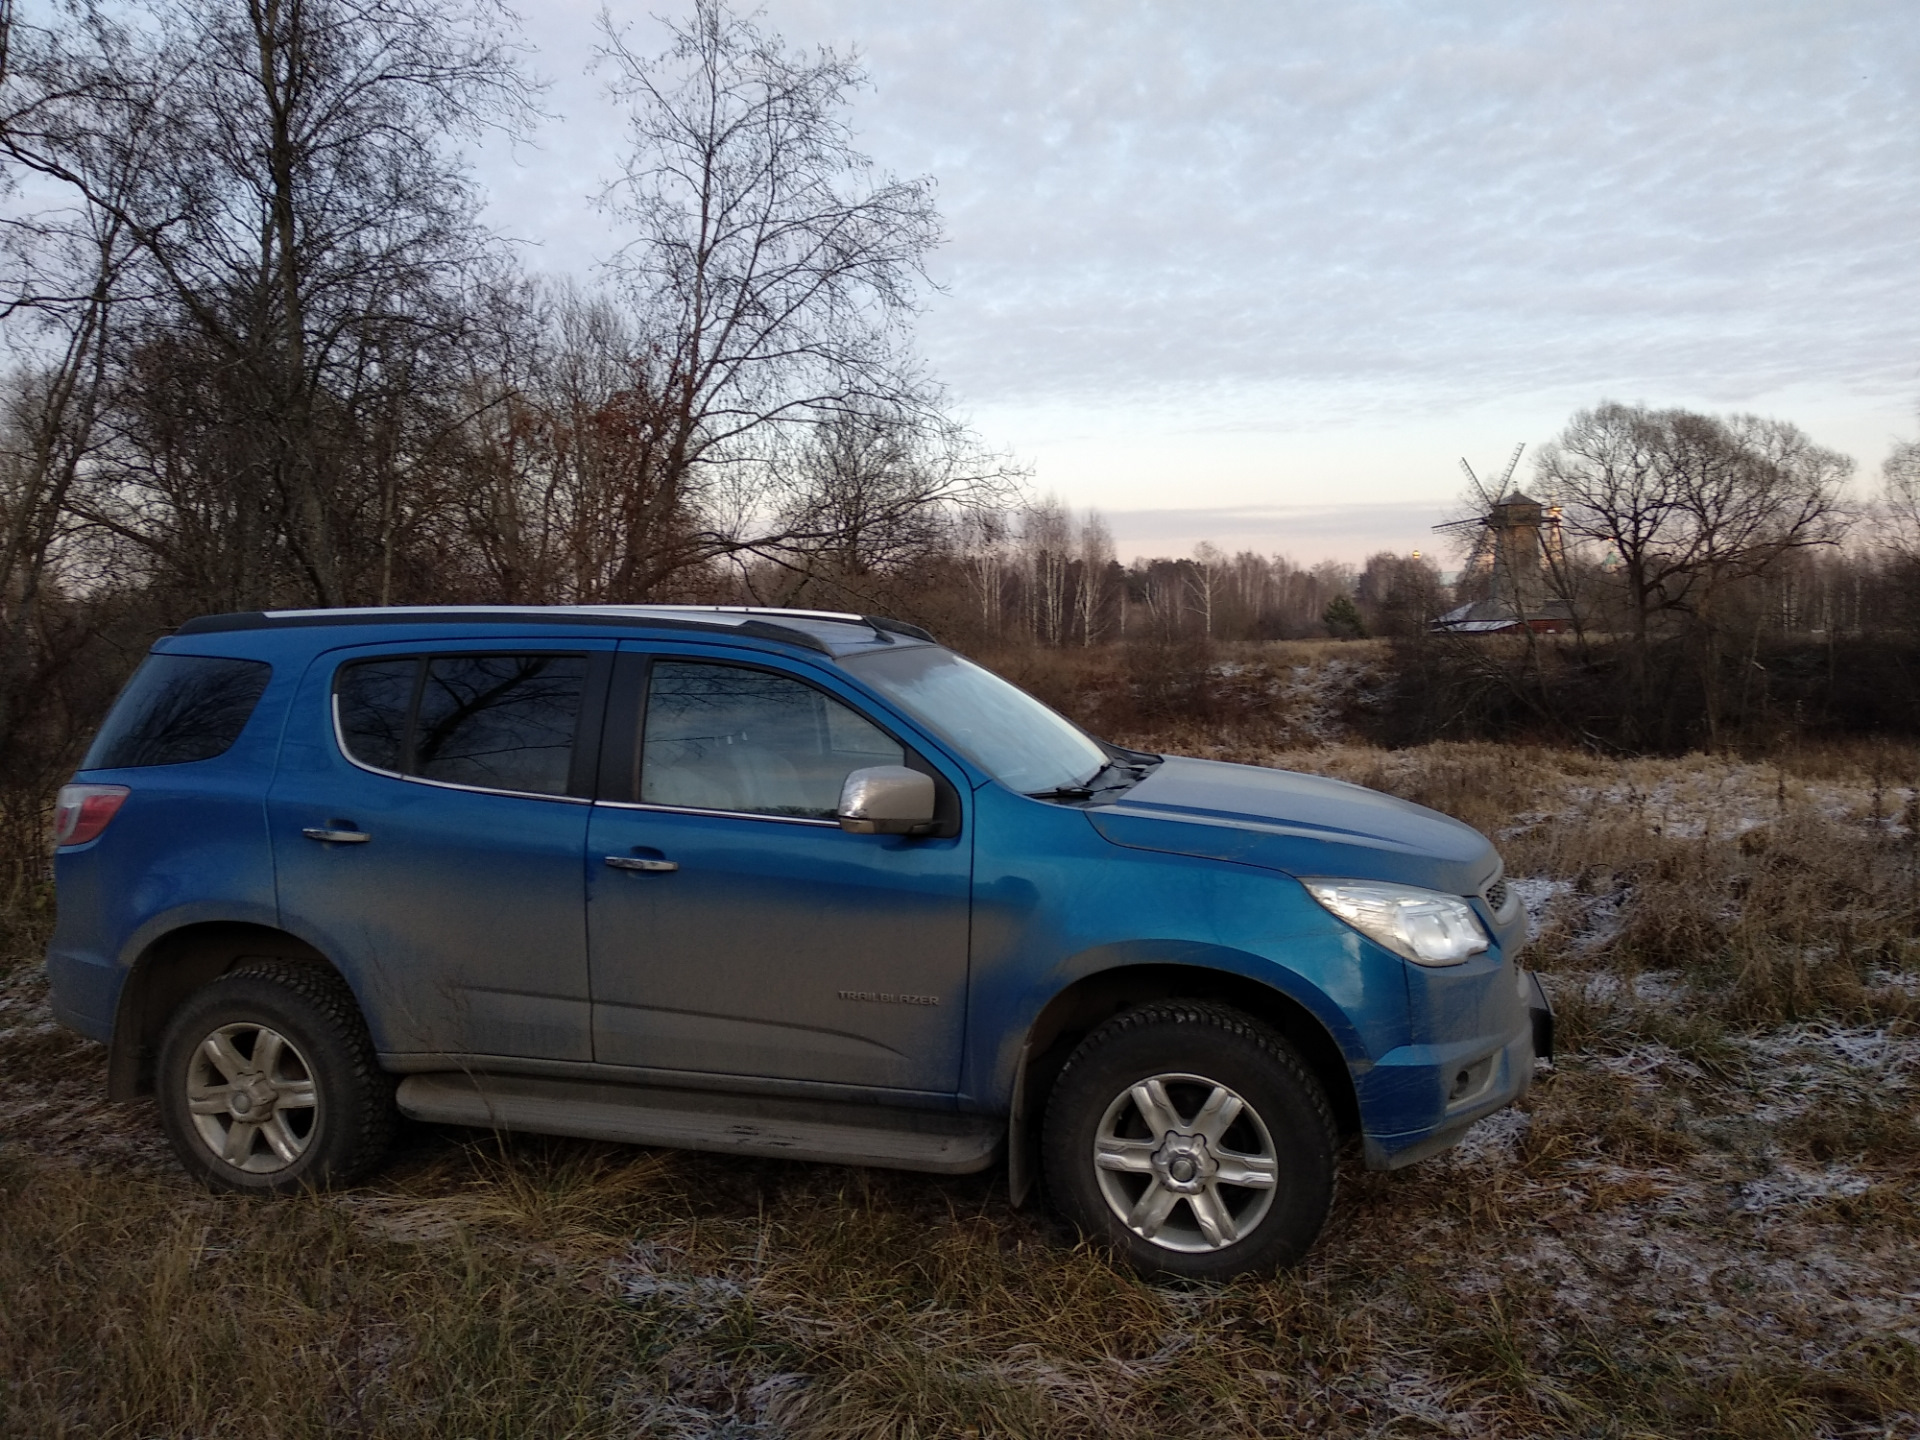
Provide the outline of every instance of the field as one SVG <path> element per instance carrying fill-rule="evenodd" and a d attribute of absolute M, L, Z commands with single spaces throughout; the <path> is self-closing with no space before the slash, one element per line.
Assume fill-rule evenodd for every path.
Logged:
<path fill-rule="evenodd" d="M 1324 742 L 1349 683 L 1306 656 L 1292 710 L 1261 728 L 1252 702 L 1211 722 L 1109 716 L 1115 739 L 1334 774 L 1446 809 L 1497 835 L 1537 923 L 1533 951 L 1559 1011 L 1562 1057 L 1521 1108 L 1482 1123 L 1456 1152 L 1393 1175 L 1369 1174 L 1348 1154 L 1334 1222 L 1298 1271 L 1213 1289 L 1155 1286 L 1120 1272 L 1038 1210 L 1010 1211 L 1001 1174 L 947 1179 L 413 1128 L 389 1171 L 353 1191 L 272 1204 L 206 1196 L 176 1173 L 148 1103 L 104 1104 L 102 1050 L 54 1028 L 44 1007 L 34 915 L 16 917 L 0 988 L 0 1434 L 40 1437 L 543 1436 L 1913 1436 L 1920 1422 L 1920 754 L 1892 747 L 1810 750 L 1767 761 L 1610 759 L 1557 751 L 1445 744 L 1392 752 Z"/>

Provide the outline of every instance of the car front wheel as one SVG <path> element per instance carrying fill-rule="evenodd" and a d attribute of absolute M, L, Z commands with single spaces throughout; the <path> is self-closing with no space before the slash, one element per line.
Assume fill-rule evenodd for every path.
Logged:
<path fill-rule="evenodd" d="M 191 995 L 172 1016 L 162 1040 L 156 1079 L 163 1123 L 176 1152 L 189 1171 L 216 1189 L 279 1193 L 354 1179 L 380 1161 L 395 1128 L 391 1081 L 378 1067 L 370 1038 L 346 983 L 322 966 L 294 961 L 259 961 L 228 973 Z"/>
<path fill-rule="evenodd" d="M 1083 1232 L 1104 1238 L 1142 1272 L 1208 1280 L 1288 1264 L 1305 1254 L 1325 1222 L 1334 1194 L 1336 1128 L 1322 1089 L 1285 1039 L 1252 1018 L 1223 1006 L 1179 1001 L 1152 1004 L 1120 1015 L 1087 1036 L 1067 1060 L 1048 1101 L 1042 1142 L 1050 1195 Z"/>

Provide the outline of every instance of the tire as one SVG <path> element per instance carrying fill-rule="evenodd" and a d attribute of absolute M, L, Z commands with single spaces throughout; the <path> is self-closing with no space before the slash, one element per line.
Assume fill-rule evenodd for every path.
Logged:
<path fill-rule="evenodd" d="M 1289 1044 L 1271 1029 L 1237 1011 L 1205 1002 L 1168 1001 L 1150 1004 L 1118 1016 L 1088 1035 L 1070 1055 L 1048 1099 L 1041 1145 L 1051 1200 L 1083 1233 L 1104 1240 L 1140 1273 L 1209 1281 L 1292 1264 L 1309 1250 L 1332 1208 L 1337 1130 L 1323 1090 Z"/>
<path fill-rule="evenodd" d="M 352 1181 L 379 1163 L 392 1141 L 396 1122 L 392 1081 L 377 1065 L 374 1048 L 350 990 L 336 973 L 312 962 L 265 960 L 245 963 L 191 995 L 171 1017 L 161 1040 L 156 1086 L 165 1132 L 186 1169 L 213 1189 L 280 1194 Z"/>

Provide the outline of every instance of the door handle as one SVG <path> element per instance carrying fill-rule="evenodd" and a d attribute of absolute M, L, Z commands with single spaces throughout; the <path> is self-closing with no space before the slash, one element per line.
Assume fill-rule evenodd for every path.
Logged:
<path fill-rule="evenodd" d="M 679 869 L 678 863 L 669 860 L 617 855 L 605 856 L 605 863 L 611 868 L 651 873 L 665 873 L 674 872 Z"/>
<path fill-rule="evenodd" d="M 306 827 L 302 832 L 305 837 L 317 841 L 329 843 L 355 844 L 368 842 L 371 838 L 368 833 L 360 831 L 319 827 Z"/>

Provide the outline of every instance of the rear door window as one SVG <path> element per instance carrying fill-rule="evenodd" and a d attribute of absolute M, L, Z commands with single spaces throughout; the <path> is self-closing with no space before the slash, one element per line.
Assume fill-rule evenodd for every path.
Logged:
<path fill-rule="evenodd" d="M 413 728 L 414 772 L 425 778 L 477 787 L 552 794 L 565 792 L 573 741 L 586 681 L 586 659 L 578 655 L 443 656 L 430 661 Z"/>
<path fill-rule="evenodd" d="M 340 741 L 348 756 L 364 766 L 405 776 L 476 788 L 531 794 L 565 795 L 587 682 L 588 662 L 584 655 L 528 654 L 464 654 L 362 661 L 343 666 L 336 683 L 335 712 Z"/>
<path fill-rule="evenodd" d="M 857 768 L 905 763 L 903 747 L 858 713 L 805 683 L 764 671 L 722 664 L 658 661 L 651 668 L 642 745 L 640 798 L 643 803 L 681 808 L 825 819 L 836 814 L 846 774 Z"/>
<path fill-rule="evenodd" d="M 82 764 L 85 769 L 129 768 L 185 763 L 218 757 L 238 739 L 271 677 L 271 667 L 262 661 L 156 653 L 144 661 L 119 697 Z"/>
<path fill-rule="evenodd" d="M 336 712 L 342 745 L 350 757 L 372 768 L 401 774 L 405 764 L 406 732 L 422 662 L 415 658 L 361 662 L 342 667 L 336 689 Z"/>

